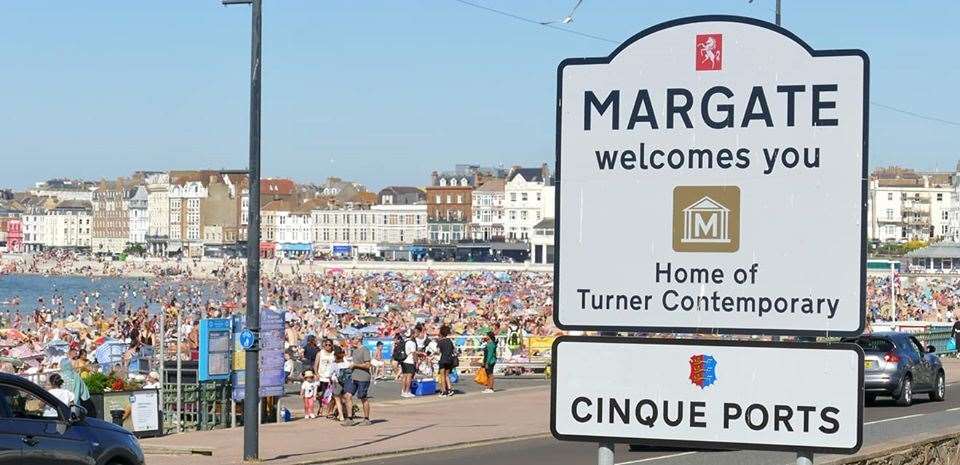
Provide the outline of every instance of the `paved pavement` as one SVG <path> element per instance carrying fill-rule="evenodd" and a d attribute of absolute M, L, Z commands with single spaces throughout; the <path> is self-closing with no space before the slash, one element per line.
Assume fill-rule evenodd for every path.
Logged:
<path fill-rule="evenodd" d="M 395 385 L 377 386 L 390 394 L 376 393 L 371 418 L 375 423 L 370 426 L 342 427 L 336 422 L 322 419 L 300 420 L 288 423 L 263 425 L 261 429 L 261 458 L 266 462 L 286 465 L 363 456 L 497 439 L 542 434 L 548 430 L 549 390 L 545 380 L 498 380 L 498 392 L 491 394 L 480 393 L 467 383 L 462 383 L 468 392 L 451 398 L 436 397 L 409 399 L 400 399 Z M 173 435 L 141 441 L 147 447 L 199 447 L 213 449 L 213 456 L 147 455 L 147 465 L 220 464 L 240 464 L 242 451 L 242 433 L 240 428 Z"/>
<path fill-rule="evenodd" d="M 436 465 L 456 463 L 495 463 L 499 465 L 555 465 L 571 463 L 591 463 L 596 460 L 596 447 L 590 444 L 555 441 L 548 433 L 549 390 L 544 380 L 497 380 L 503 390 L 493 394 L 479 394 L 468 380 L 460 384 L 469 392 L 452 398 L 398 399 L 396 384 L 384 383 L 376 385 L 372 426 L 344 428 L 329 420 L 301 420 L 283 424 L 264 425 L 261 429 L 261 457 L 266 463 L 294 464 L 343 462 L 385 465 Z M 865 410 L 865 447 L 925 432 L 939 432 L 960 424 L 960 360 L 948 360 L 945 364 L 948 377 L 947 401 L 940 403 L 921 401 L 909 408 L 900 408 L 885 400 Z M 773 452 L 711 452 L 669 449 L 648 449 L 633 451 L 617 446 L 617 460 L 620 465 L 654 462 L 658 465 L 768 465 L 793 463 L 793 455 Z M 242 436 L 239 428 L 176 435 L 142 441 L 149 446 L 210 447 L 214 453 L 212 457 L 148 455 L 147 465 L 218 464 L 241 464 Z M 831 457 L 823 455 L 818 462 Z"/>

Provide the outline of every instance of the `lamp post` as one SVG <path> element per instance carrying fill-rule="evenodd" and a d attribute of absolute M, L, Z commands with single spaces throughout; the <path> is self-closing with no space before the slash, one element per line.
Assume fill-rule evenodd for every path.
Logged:
<path fill-rule="evenodd" d="M 252 6 L 252 29 L 251 52 L 249 141 L 249 185 L 247 251 L 247 289 L 246 326 L 255 336 L 254 340 L 258 342 L 260 325 L 259 316 L 259 288 L 260 266 L 259 253 L 260 231 L 260 171 L 261 89 L 261 60 L 262 0 L 222 0 L 223 5 L 248 4 Z M 245 353 L 245 398 L 243 410 L 244 426 L 244 446 L 243 456 L 245 461 L 259 461 L 259 343 L 255 342 Z"/>

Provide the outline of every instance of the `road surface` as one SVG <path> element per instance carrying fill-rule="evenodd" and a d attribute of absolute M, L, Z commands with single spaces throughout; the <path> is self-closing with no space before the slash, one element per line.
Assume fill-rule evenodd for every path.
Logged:
<path fill-rule="evenodd" d="M 592 444 L 555 441 L 551 436 L 441 452 L 415 454 L 399 457 L 349 462 L 367 465 L 439 465 L 484 463 L 502 465 L 556 465 L 596 463 L 597 447 Z M 882 399 L 865 409 L 864 447 L 878 444 L 890 439 L 930 432 L 936 432 L 960 424 L 960 382 L 948 386 L 945 402 L 933 402 L 926 400 L 926 395 L 917 395 L 922 399 L 910 407 L 898 407 L 890 399 Z M 653 465 L 779 465 L 795 463 L 793 453 L 732 451 L 718 452 L 660 448 L 631 451 L 624 445 L 616 445 L 616 465 L 648 464 Z M 837 456 L 817 456 L 817 463 Z M 489 414 L 505 414 L 493 412 Z"/>

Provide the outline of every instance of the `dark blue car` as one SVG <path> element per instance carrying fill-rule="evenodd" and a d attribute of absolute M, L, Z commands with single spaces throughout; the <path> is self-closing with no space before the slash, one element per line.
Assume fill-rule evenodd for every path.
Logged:
<path fill-rule="evenodd" d="M 86 417 L 86 411 L 80 406 L 69 407 L 43 389 L 29 381 L 17 376 L 0 373 L 0 464 L 35 465 L 144 465 L 144 456 L 136 438 L 129 432 L 121 427 L 98 419 Z"/>
<path fill-rule="evenodd" d="M 932 401 L 943 401 L 945 397 L 945 372 L 933 346 L 924 347 L 913 335 L 899 332 L 879 332 L 854 338 L 844 339 L 844 341 L 858 344 L 865 352 L 864 383 L 864 390 L 867 402 L 873 402 L 879 396 L 890 396 L 903 406 L 911 405 L 915 398 L 916 394 L 927 393 Z"/>

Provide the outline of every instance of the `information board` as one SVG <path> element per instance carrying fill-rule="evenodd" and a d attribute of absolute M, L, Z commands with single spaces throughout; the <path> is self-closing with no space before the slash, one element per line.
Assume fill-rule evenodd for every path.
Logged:
<path fill-rule="evenodd" d="M 259 392 L 260 397 L 283 396 L 285 391 L 283 370 L 284 354 L 285 311 L 265 308 L 260 311 L 259 358 L 260 381 Z M 236 401 L 242 401 L 245 397 L 245 361 L 244 357 L 245 351 L 241 348 L 238 335 L 245 329 L 245 315 L 235 315 L 233 328 L 234 356 L 232 383 L 233 387 L 232 398 Z"/>
<path fill-rule="evenodd" d="M 231 320 L 227 318 L 201 319 L 199 328 L 198 377 L 200 382 L 230 379 L 232 348 L 231 341 Z"/>

